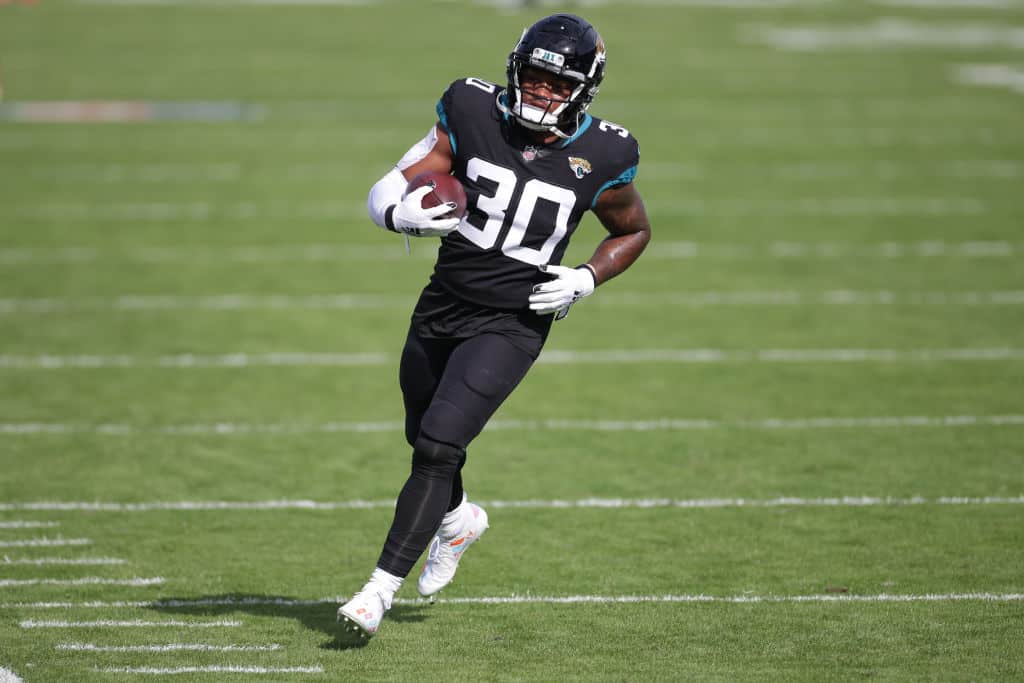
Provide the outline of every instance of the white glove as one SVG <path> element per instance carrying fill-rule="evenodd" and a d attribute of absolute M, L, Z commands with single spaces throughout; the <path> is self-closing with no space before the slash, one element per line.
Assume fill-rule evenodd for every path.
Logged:
<path fill-rule="evenodd" d="M 435 207 L 426 209 L 422 208 L 422 199 L 434 189 L 431 185 L 425 185 L 414 190 L 403 197 L 402 201 L 395 205 L 391 217 L 392 224 L 397 232 L 423 237 L 444 236 L 455 230 L 460 223 L 460 219 L 455 217 L 441 218 L 446 214 L 454 210 L 456 206 L 451 203 L 443 203 Z"/>
<path fill-rule="evenodd" d="M 538 267 L 542 272 L 556 276 L 552 280 L 534 286 L 533 292 L 529 298 L 529 308 L 539 315 L 558 313 L 557 320 L 567 316 L 569 306 L 580 299 L 593 293 L 595 286 L 595 280 L 592 271 L 586 266 L 571 268 L 555 265 L 542 265 Z"/>

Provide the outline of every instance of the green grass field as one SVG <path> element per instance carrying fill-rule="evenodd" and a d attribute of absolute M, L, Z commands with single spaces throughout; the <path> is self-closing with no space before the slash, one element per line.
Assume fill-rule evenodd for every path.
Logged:
<path fill-rule="evenodd" d="M 465 2 L 255 6 L 239 2 L 132 3 L 40 0 L 0 5 L 0 531 L 0 682 L 177 680 L 736 681 L 1003 681 L 1024 679 L 1024 96 L 1024 6 L 1017 0 L 936 7 L 850 1 L 708 6 L 679 2 L 583 6 L 610 46 L 608 76 L 592 112 L 628 127 L 641 142 L 640 188 L 652 220 L 655 240 L 635 267 L 582 303 L 553 332 L 546 354 L 469 451 L 466 490 L 490 511 L 491 528 L 436 605 L 422 604 L 408 584 L 377 638 L 364 648 L 340 648 L 333 619 L 338 601 L 360 587 L 374 565 L 408 466 L 396 365 L 413 303 L 432 266 L 430 241 L 414 241 L 411 252 L 365 217 L 366 191 L 433 122 L 435 101 L 450 81 L 466 75 L 502 81 L 505 58 L 522 28 L 555 8 L 510 9 Z M 585 260 L 603 232 L 591 217 L 576 234 L 567 261 Z M 53 102 L 117 102 L 140 121 L 94 121 L 113 110 Z"/>

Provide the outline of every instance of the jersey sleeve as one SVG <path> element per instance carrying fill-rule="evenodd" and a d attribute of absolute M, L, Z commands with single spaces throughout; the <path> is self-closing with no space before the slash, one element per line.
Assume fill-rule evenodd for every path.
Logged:
<path fill-rule="evenodd" d="M 457 138 L 456 124 L 459 118 L 456 111 L 457 93 L 459 81 L 455 81 L 449 85 L 438 101 L 436 107 L 436 111 L 439 122 L 448 135 L 453 154 L 456 152 Z"/>
<path fill-rule="evenodd" d="M 436 107 L 437 118 L 442 128 L 447 132 L 453 153 L 458 156 L 460 143 L 468 141 L 474 130 L 480 127 L 482 121 L 488 119 L 494 109 L 495 92 L 500 89 L 497 85 L 476 77 L 469 77 L 453 81 L 441 96 Z"/>
<path fill-rule="evenodd" d="M 639 165 L 639 143 L 631 134 L 627 134 L 626 139 L 621 139 L 615 147 L 610 166 L 612 170 L 610 179 L 601 185 L 595 194 L 590 208 L 595 206 L 600 196 L 605 190 L 626 185 L 633 182 L 637 176 Z"/>

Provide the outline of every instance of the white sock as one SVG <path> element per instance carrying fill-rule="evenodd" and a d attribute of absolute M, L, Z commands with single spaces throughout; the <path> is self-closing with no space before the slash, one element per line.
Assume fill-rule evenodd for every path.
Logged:
<path fill-rule="evenodd" d="M 402 585 L 403 579 L 387 572 L 379 568 L 375 568 L 365 588 L 371 587 L 375 590 L 383 597 L 386 609 L 390 609 L 392 601 L 394 595 Z"/>
<path fill-rule="evenodd" d="M 462 500 L 456 508 L 445 514 L 438 532 L 442 539 L 449 540 L 455 538 L 464 529 L 466 516 L 470 511 L 468 502 L 468 498 L 464 492 Z"/>

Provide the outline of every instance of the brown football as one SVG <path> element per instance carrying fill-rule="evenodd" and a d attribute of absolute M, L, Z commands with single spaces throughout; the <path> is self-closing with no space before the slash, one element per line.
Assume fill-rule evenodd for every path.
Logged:
<path fill-rule="evenodd" d="M 461 218 L 465 215 L 467 206 L 467 197 L 461 182 L 451 175 L 434 171 L 426 171 L 415 176 L 407 185 L 406 194 L 424 185 L 432 184 L 434 189 L 422 199 L 422 208 L 430 208 L 446 202 L 456 203 L 456 209 L 450 213 L 445 215 Z"/>

